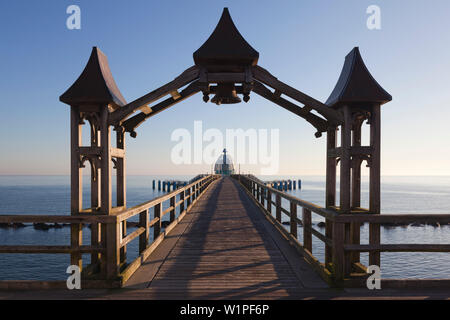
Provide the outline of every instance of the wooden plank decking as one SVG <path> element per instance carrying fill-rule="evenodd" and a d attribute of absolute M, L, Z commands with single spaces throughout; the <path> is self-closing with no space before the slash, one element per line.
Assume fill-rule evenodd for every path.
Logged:
<path fill-rule="evenodd" d="M 294 295 L 305 288 L 312 289 L 326 288 L 327 286 L 295 250 L 282 237 L 266 219 L 260 210 L 233 178 L 222 178 L 214 183 L 183 220 L 171 233 L 167 239 L 146 261 L 127 283 L 127 288 L 146 289 L 149 295 L 160 298 L 245 298 L 257 296 L 281 297 Z"/>

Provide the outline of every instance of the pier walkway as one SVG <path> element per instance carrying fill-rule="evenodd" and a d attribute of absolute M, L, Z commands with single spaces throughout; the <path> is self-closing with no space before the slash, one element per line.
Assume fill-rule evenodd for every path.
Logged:
<path fill-rule="evenodd" d="M 127 288 L 146 288 L 148 297 L 163 298 L 231 298 L 268 297 L 273 298 L 294 296 L 306 288 L 311 289 L 328 288 L 326 284 L 312 269 L 303 258 L 282 236 L 264 216 L 257 205 L 246 193 L 236 180 L 226 177 L 215 181 L 181 222 L 175 227 L 164 241 L 130 279 L 126 284 Z"/>

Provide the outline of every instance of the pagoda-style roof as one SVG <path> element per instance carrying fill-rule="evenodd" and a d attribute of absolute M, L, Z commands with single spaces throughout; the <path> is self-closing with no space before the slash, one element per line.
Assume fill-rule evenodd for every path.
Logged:
<path fill-rule="evenodd" d="M 382 88 L 369 72 L 360 54 L 358 47 L 355 47 L 346 57 L 342 71 L 338 81 L 332 93 L 326 102 L 327 105 L 332 106 L 345 103 L 358 103 L 373 102 L 383 104 L 392 100 L 392 96 Z"/>
<path fill-rule="evenodd" d="M 204 66 L 208 69 L 224 67 L 225 71 L 228 67 L 238 66 L 236 67 L 251 66 L 256 65 L 259 57 L 259 53 L 249 45 L 239 32 L 232 20 L 228 8 L 224 8 L 222 15 L 215 29 L 206 42 L 193 54 L 194 60 L 196 65 Z"/>
<path fill-rule="evenodd" d="M 60 96 L 60 101 L 70 105 L 91 104 L 107 104 L 111 103 L 117 106 L 122 106 L 126 104 L 126 101 L 122 95 L 115 82 L 110 70 L 107 58 L 97 47 L 93 47 L 91 55 L 85 68 L 77 80 L 73 84 L 64 94 Z"/>

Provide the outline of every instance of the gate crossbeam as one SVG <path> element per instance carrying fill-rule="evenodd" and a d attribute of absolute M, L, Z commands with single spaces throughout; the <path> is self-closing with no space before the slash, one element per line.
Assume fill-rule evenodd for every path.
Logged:
<path fill-rule="evenodd" d="M 299 102 L 310 108 L 314 109 L 328 120 L 332 125 L 337 126 L 343 123 L 343 117 L 341 113 L 332 109 L 328 106 L 315 99 L 288 85 L 280 81 L 274 76 L 265 69 L 259 66 L 255 66 L 252 68 L 252 72 L 255 79 L 265 84 Z"/>
<path fill-rule="evenodd" d="M 159 99 L 184 86 L 197 79 L 199 75 L 199 68 L 196 66 L 192 66 L 186 70 L 172 81 L 145 95 L 139 98 L 120 108 L 114 112 L 109 116 L 109 124 L 115 126 L 120 125 L 133 113 L 140 108 Z"/>
<path fill-rule="evenodd" d="M 132 137 L 136 137 L 135 129 L 147 119 L 157 114 L 178 103 L 192 96 L 200 91 L 200 87 L 198 81 L 193 81 L 195 82 L 190 83 L 186 88 L 181 91 L 177 97 L 172 97 L 165 100 L 151 107 L 151 112 L 149 113 L 142 112 L 124 121 L 122 125 L 127 133 L 128 131 Z"/>
<path fill-rule="evenodd" d="M 323 119 L 318 116 L 314 114 L 310 113 L 311 108 L 307 107 L 301 107 L 285 99 L 280 97 L 277 93 L 273 93 L 265 86 L 256 80 L 253 85 L 253 91 L 259 95 L 274 103 L 295 114 L 303 118 L 317 129 L 316 137 L 320 137 L 322 132 L 326 132 L 328 128 L 329 124 L 327 120 Z"/>

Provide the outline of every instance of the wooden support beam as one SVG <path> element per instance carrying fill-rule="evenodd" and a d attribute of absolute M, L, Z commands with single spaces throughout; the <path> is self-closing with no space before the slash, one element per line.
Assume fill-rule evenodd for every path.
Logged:
<path fill-rule="evenodd" d="M 272 211 L 272 193 L 269 188 L 267 191 L 267 210 L 271 215 Z"/>
<path fill-rule="evenodd" d="M 145 232 L 140 235 L 139 238 L 139 255 L 142 254 L 147 247 L 148 243 L 149 235 L 149 214 L 148 209 L 143 211 L 139 214 L 139 226 L 145 228 Z"/>
<path fill-rule="evenodd" d="M 305 249 L 312 253 L 312 231 L 311 233 L 312 226 L 311 215 L 311 211 L 303 207 L 302 212 L 303 232 L 303 245 Z"/>
<path fill-rule="evenodd" d="M 276 193 L 276 220 L 281 223 L 281 195 L 278 193 Z"/>
<path fill-rule="evenodd" d="M 333 273 L 336 283 L 342 282 L 344 278 L 344 249 L 345 229 L 345 225 L 342 223 L 338 223 L 334 222 L 333 225 L 333 234 L 332 239 L 333 247 L 332 245 L 333 250 L 332 257 L 333 269 Z"/>
<path fill-rule="evenodd" d="M 326 206 L 327 208 L 336 206 L 336 170 L 337 162 L 335 158 L 330 157 L 330 152 L 336 148 L 336 128 L 330 128 L 327 132 L 327 148 L 326 171 Z"/>
<path fill-rule="evenodd" d="M 95 145 L 94 146 L 90 145 L 92 146 L 82 146 L 78 147 L 78 151 L 81 156 L 98 155 L 102 154 L 101 153 L 101 149 L 99 146 Z"/>
<path fill-rule="evenodd" d="M 360 157 L 356 156 L 355 151 L 361 148 L 361 128 L 363 121 L 357 121 L 353 125 L 352 145 L 351 150 L 352 157 L 351 170 L 351 177 L 352 181 L 351 186 L 351 204 L 352 208 L 359 208 L 361 205 L 361 164 L 362 162 Z M 356 222 L 350 223 L 350 239 L 349 243 L 354 244 L 360 244 L 360 223 Z M 360 262 L 360 252 L 353 252 L 350 256 L 351 264 L 358 263 Z"/>
<path fill-rule="evenodd" d="M 253 91 L 259 95 L 274 103 L 295 114 L 303 118 L 312 125 L 320 132 L 325 132 L 328 127 L 328 122 L 325 120 L 309 112 L 310 109 L 302 108 L 287 100 L 282 98 L 278 95 L 279 91 L 274 93 L 273 93 L 261 83 L 256 80 L 253 85 Z"/>
<path fill-rule="evenodd" d="M 154 226 L 154 235 L 153 239 L 155 239 L 160 235 L 161 229 L 161 218 L 162 208 L 161 203 L 159 203 L 155 205 L 154 210 L 154 216 L 155 220 L 157 217 L 158 221 Z"/>
<path fill-rule="evenodd" d="M 296 89 L 285 84 L 272 75 L 266 70 L 259 66 L 254 66 L 252 69 L 253 75 L 255 79 L 271 87 L 296 100 L 305 105 L 309 106 L 318 112 L 323 116 L 333 125 L 340 125 L 343 121 L 342 115 L 337 111 L 324 104 L 317 100 L 301 92 Z"/>
<path fill-rule="evenodd" d="M 0 245 L 0 253 L 21 254 L 52 254 L 75 253 L 79 254 L 96 252 L 97 253 L 106 251 L 103 247 L 99 246 L 92 246 L 82 245 L 77 247 L 52 245 L 50 246 L 42 245 Z"/>
<path fill-rule="evenodd" d="M 325 203 L 327 210 L 336 206 L 336 179 L 337 163 L 336 158 L 329 157 L 331 150 L 335 149 L 337 145 L 337 139 L 336 134 L 337 130 L 336 126 L 328 129 L 327 134 L 327 143 L 326 147 L 327 151 L 326 168 L 326 196 Z M 331 245 L 325 244 L 325 266 L 328 268 L 333 259 L 332 255 L 333 249 Z M 329 219 L 325 219 L 325 237 L 332 239 L 333 235 L 333 221 Z"/>
<path fill-rule="evenodd" d="M 372 154 L 373 150 L 373 148 L 369 146 L 351 146 L 350 149 L 350 155 L 353 156 L 368 155 Z M 337 147 L 339 148 L 333 148 L 329 150 L 328 157 L 333 158 L 341 157 L 343 151 L 342 147 Z"/>
<path fill-rule="evenodd" d="M 381 112 L 380 105 L 373 105 L 370 120 L 370 144 L 373 149 L 371 156 L 369 191 L 369 210 L 374 213 L 379 215 L 381 206 L 380 199 L 380 155 L 381 151 L 380 147 L 381 141 Z M 380 245 L 380 225 L 372 222 L 369 227 L 369 245 Z M 369 265 L 376 265 L 380 266 L 381 260 L 379 251 L 369 252 Z"/>
<path fill-rule="evenodd" d="M 210 72 L 206 73 L 208 83 L 241 83 L 246 82 L 246 73 L 234 73 L 236 72 L 230 73 L 208 73 Z"/>
<path fill-rule="evenodd" d="M 112 193 L 111 178 L 112 174 L 111 145 L 111 129 L 108 123 L 108 119 L 109 113 L 108 108 L 104 108 L 101 115 L 101 126 L 100 124 L 101 132 L 101 146 L 102 150 L 101 165 L 101 210 L 102 214 L 109 215 L 111 211 L 112 205 L 112 201 L 111 197 Z"/>
<path fill-rule="evenodd" d="M 155 105 L 151 108 L 152 112 L 148 113 L 143 112 L 136 115 L 124 121 L 122 125 L 125 129 L 125 131 L 132 133 L 135 129 L 147 119 L 156 115 L 161 112 L 178 103 L 186 99 L 199 92 L 200 88 L 199 83 L 196 81 L 189 85 L 184 89 L 180 92 L 180 96 L 177 100 L 172 97 L 167 99 Z"/>
<path fill-rule="evenodd" d="M 296 203 L 291 201 L 290 204 L 290 232 L 295 239 L 297 239 L 297 205 Z"/>
<path fill-rule="evenodd" d="M 77 107 L 71 107 L 71 215 L 79 215 L 82 208 L 82 196 L 83 192 L 82 173 L 82 169 L 80 165 L 80 159 L 79 148 L 82 141 L 82 127 L 80 114 Z M 81 224 L 73 224 L 71 227 L 71 246 L 74 248 L 79 248 L 82 244 L 82 228 Z M 81 270 L 82 266 L 82 255 L 78 252 L 73 252 L 71 255 L 71 264 L 78 266 Z"/>
<path fill-rule="evenodd" d="M 119 273 L 120 257 L 120 241 L 121 237 L 120 232 L 120 223 L 111 223 L 107 224 L 106 231 L 106 271 L 108 279 L 113 279 L 117 278 Z"/>
<path fill-rule="evenodd" d="M 193 66 L 186 70 L 172 81 L 161 87 L 145 95 L 122 107 L 113 112 L 110 116 L 109 121 L 109 125 L 118 125 L 125 120 L 129 116 L 141 107 L 147 104 L 151 103 L 172 92 L 197 79 L 199 75 L 199 70 L 197 66 Z"/>
<path fill-rule="evenodd" d="M 111 148 L 111 157 L 115 157 L 116 158 L 121 159 L 125 158 L 125 150 L 120 148 Z"/>
<path fill-rule="evenodd" d="M 350 153 L 351 143 L 351 136 L 352 122 L 351 111 L 349 105 L 343 106 L 344 122 L 341 127 L 341 151 L 342 149 L 340 160 L 340 212 L 350 212 L 350 207 L 351 167 L 351 157 Z"/>
<path fill-rule="evenodd" d="M 101 153 L 100 142 L 101 138 L 98 123 L 93 121 L 89 121 L 91 126 L 91 147 L 98 150 L 97 156 L 94 161 L 91 162 L 91 204 L 91 208 L 96 209 L 100 207 L 101 190 L 100 179 L 100 172 L 99 165 L 100 161 L 99 157 Z M 97 246 L 101 244 L 101 228 L 102 228 L 100 223 L 91 223 L 91 245 Z M 97 252 L 91 253 L 91 265 L 97 264 L 102 256 Z"/>
<path fill-rule="evenodd" d="M 175 202 L 175 196 L 174 196 L 170 198 L 170 206 L 172 209 L 170 211 L 170 222 L 173 222 L 175 219 L 175 211 L 176 207 Z"/>

